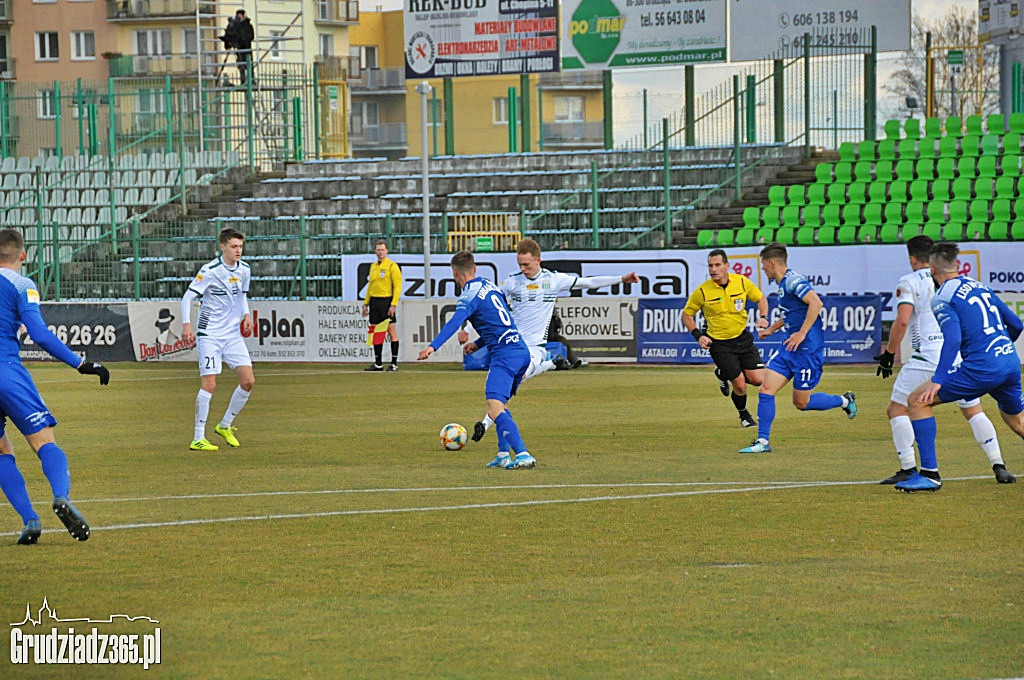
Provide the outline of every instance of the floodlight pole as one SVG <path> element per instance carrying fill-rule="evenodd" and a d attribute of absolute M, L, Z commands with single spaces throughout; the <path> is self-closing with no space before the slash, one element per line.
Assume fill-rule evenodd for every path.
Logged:
<path fill-rule="evenodd" d="M 422 221 L 425 298 L 431 298 L 430 251 L 429 194 L 429 168 L 428 145 L 427 114 L 428 96 L 433 89 L 427 81 L 422 81 L 416 87 L 416 91 L 421 95 L 421 148 L 422 199 L 423 211 Z"/>

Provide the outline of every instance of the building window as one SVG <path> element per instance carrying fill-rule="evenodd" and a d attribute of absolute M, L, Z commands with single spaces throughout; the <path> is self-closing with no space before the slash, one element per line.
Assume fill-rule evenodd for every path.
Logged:
<path fill-rule="evenodd" d="M 93 31 L 71 31 L 72 60 L 95 60 L 95 40 Z"/>
<path fill-rule="evenodd" d="M 52 119 L 56 118 L 57 112 L 57 104 L 54 90 L 45 90 L 43 91 L 37 91 L 36 95 L 37 103 L 37 119 Z"/>
<path fill-rule="evenodd" d="M 333 35 L 329 34 L 319 34 L 319 54 L 325 57 L 334 56 L 334 46 Z"/>
<path fill-rule="evenodd" d="M 282 59 L 282 54 L 281 45 L 283 41 L 282 38 L 284 33 L 280 31 L 269 31 L 270 41 L 270 57 L 274 59 Z"/>
<path fill-rule="evenodd" d="M 59 58 L 59 53 L 58 32 L 36 32 L 35 48 L 36 52 L 35 56 L 37 61 L 57 61 Z"/>
<path fill-rule="evenodd" d="M 375 142 L 379 141 L 379 110 L 377 102 L 353 102 L 352 106 L 351 123 L 351 132 L 353 136 L 359 137 L 371 142 Z"/>
<path fill-rule="evenodd" d="M 555 122 L 582 122 L 585 120 L 584 111 L 584 98 L 581 96 L 557 96 L 555 99 Z"/>
<path fill-rule="evenodd" d="M 57 0 L 33 0 L 34 5 L 35 4 L 55 4 Z"/>
<path fill-rule="evenodd" d="M 493 123 L 499 125 L 508 125 L 508 97 L 498 97 L 493 99 Z"/>
<path fill-rule="evenodd" d="M 8 0 L 0 0 L 0 19 L 5 19 L 9 18 L 7 10 L 7 6 Z"/>
<path fill-rule="evenodd" d="M 360 65 L 362 69 L 379 68 L 378 57 L 378 50 L 377 46 L 360 46 Z"/>
<path fill-rule="evenodd" d="M 136 50 L 135 54 L 139 56 L 166 56 L 172 54 L 171 41 L 171 29 L 153 29 L 151 30 L 139 30 L 135 31 L 135 46 Z"/>
<path fill-rule="evenodd" d="M 195 28 L 182 28 L 182 53 L 185 55 L 195 55 L 198 51 L 198 45 Z"/>
<path fill-rule="evenodd" d="M 330 0 L 317 0 L 317 18 L 323 20 L 330 20 Z"/>

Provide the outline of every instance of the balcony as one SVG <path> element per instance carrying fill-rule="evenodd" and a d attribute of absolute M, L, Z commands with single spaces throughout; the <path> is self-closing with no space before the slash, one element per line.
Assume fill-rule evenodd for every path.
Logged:
<path fill-rule="evenodd" d="M 552 147 L 579 148 L 600 147 L 604 142 L 604 121 L 580 121 L 578 122 L 544 122 L 543 127 L 543 136 L 545 148 Z"/>
<path fill-rule="evenodd" d="M 582 90 L 599 90 L 603 88 L 603 77 L 601 71 L 580 70 L 576 71 L 566 71 L 554 73 L 539 73 L 538 88 L 543 89 Z"/>
<path fill-rule="evenodd" d="M 354 94 L 392 93 L 405 94 L 405 68 L 374 68 L 354 71 L 348 81 Z"/>
<path fill-rule="evenodd" d="M 322 80 L 346 80 L 353 75 L 358 76 L 359 72 L 359 59 L 356 57 L 345 57 L 337 56 L 317 55 L 314 59 L 319 66 L 319 78 Z"/>
<path fill-rule="evenodd" d="M 0 56 L 0 80 L 4 81 L 9 80 L 13 80 L 16 78 L 15 63 L 15 58 L 11 57 L 6 57 Z"/>
<path fill-rule="evenodd" d="M 113 21 L 124 21 L 144 19 L 157 19 L 161 18 L 172 19 L 195 17 L 198 6 L 201 15 L 217 15 L 216 3 L 206 0 L 107 0 L 107 19 Z"/>
<path fill-rule="evenodd" d="M 408 147 L 405 123 L 384 123 L 377 126 L 365 126 L 353 125 L 349 137 L 352 147 L 381 149 L 388 148 L 404 148 Z"/>
<path fill-rule="evenodd" d="M 359 9 L 358 0 L 317 0 L 314 22 L 319 25 L 338 25 L 342 26 L 356 24 L 359 20 Z"/>
<path fill-rule="evenodd" d="M 193 55 L 156 55 L 152 56 L 140 55 L 117 55 L 109 58 L 109 72 L 111 77 L 130 77 L 174 75 L 194 75 L 198 67 L 197 57 Z"/>

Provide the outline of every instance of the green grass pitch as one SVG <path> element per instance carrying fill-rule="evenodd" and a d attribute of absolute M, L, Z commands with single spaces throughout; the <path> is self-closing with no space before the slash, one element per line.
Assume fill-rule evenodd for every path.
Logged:
<path fill-rule="evenodd" d="M 937 494 L 904 495 L 875 483 L 897 469 L 885 412 L 891 385 L 866 366 L 829 366 L 820 390 L 857 393 L 860 416 L 851 422 L 842 411 L 797 413 L 787 387 L 780 395 L 770 454 L 739 456 L 755 432 L 740 428 L 731 402 L 720 395 L 709 368 L 620 366 L 551 373 L 527 382 L 510 407 L 539 466 L 526 472 L 484 469 L 495 450 L 493 434 L 457 453 L 442 450 L 436 433 L 449 421 L 471 426 L 483 412 L 483 374 L 426 362 L 392 373 L 364 373 L 361 366 L 259 364 L 253 397 L 236 423 L 242 448 L 231 451 L 212 431 L 234 386 L 232 373 L 222 374 L 207 433 L 220 452 L 189 453 L 197 378 L 193 364 L 114 364 L 109 388 L 55 364 L 29 367 L 58 420 L 58 441 L 69 454 L 73 499 L 94 527 L 87 543 L 73 542 L 49 509 L 50 489 L 25 441 L 13 433 L 18 459 L 47 530 L 35 547 L 14 545 L 21 521 L 5 502 L 0 513 L 0 601 L 9 623 L 21 620 L 27 603 L 47 601 L 65 616 L 147 615 L 162 622 L 162 660 L 145 677 L 192 678 L 993 678 L 1024 674 L 1024 484 L 998 485 L 962 417 L 952 405 L 938 408 L 939 456 L 945 484 Z M 1024 444 L 1005 427 L 986 397 L 1010 471 L 1024 473 Z M 61 667 L 64 677 L 140 677 L 139 667 Z M 54 667 L 15 667 L 0 658 L 0 677 L 53 677 Z"/>

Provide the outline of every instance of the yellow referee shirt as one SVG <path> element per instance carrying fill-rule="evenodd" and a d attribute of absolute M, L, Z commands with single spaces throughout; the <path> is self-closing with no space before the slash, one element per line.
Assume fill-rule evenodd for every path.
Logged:
<path fill-rule="evenodd" d="M 682 312 L 693 317 L 698 311 L 702 311 L 707 322 L 707 333 L 712 339 L 725 340 L 736 338 L 745 330 L 748 319 L 746 309 L 747 301 L 758 302 L 764 295 L 751 280 L 739 274 L 730 273 L 728 284 L 724 287 L 709 279 L 702 284 L 691 294 Z"/>
<path fill-rule="evenodd" d="M 380 262 L 375 261 L 372 265 L 368 277 L 368 285 L 364 304 L 369 305 L 370 298 L 391 297 L 391 305 L 396 305 L 399 300 L 402 288 L 402 276 L 399 266 L 388 258 Z"/>

